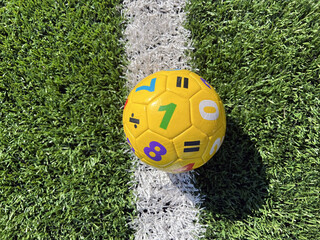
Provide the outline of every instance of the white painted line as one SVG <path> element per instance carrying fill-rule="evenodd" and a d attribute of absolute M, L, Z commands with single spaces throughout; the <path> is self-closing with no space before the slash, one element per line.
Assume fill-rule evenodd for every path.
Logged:
<path fill-rule="evenodd" d="M 185 4 L 185 0 L 169 0 L 165 1 L 149 0 L 124 0 L 124 15 L 130 20 L 125 32 L 125 36 L 127 41 L 127 58 L 130 62 L 127 68 L 127 76 L 130 89 L 146 76 L 151 74 L 160 70 L 173 69 L 177 68 L 182 69 L 184 68 L 189 69 L 188 60 L 184 54 L 185 50 L 190 49 L 191 45 L 187 40 L 190 34 L 182 25 L 185 20 L 185 14 L 183 11 Z"/>
<path fill-rule="evenodd" d="M 137 83 L 145 77 L 159 70 L 174 69 L 191 69 L 188 65 L 189 60 L 185 55 L 185 50 L 190 49 L 192 44 L 188 41 L 190 34 L 182 25 L 186 18 L 184 10 L 185 4 L 185 0 L 124 0 L 123 15 L 130 21 L 124 33 L 126 44 L 126 52 L 129 63 L 126 70 L 126 77 L 128 80 L 128 87 L 130 91 Z M 202 200 L 198 190 L 193 183 L 193 173 L 188 172 L 181 174 L 168 174 L 150 167 L 144 164 L 136 158 L 134 158 L 134 179 L 136 202 L 138 217 L 131 223 L 136 232 L 135 239 L 165 240 L 170 239 L 176 240 L 189 239 L 198 239 L 205 233 L 205 227 L 199 223 L 200 207 Z"/>

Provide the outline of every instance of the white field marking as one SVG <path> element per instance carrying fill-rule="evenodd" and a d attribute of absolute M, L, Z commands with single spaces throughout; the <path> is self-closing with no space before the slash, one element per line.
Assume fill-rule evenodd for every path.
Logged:
<path fill-rule="evenodd" d="M 126 44 L 126 54 L 129 61 L 126 71 L 127 86 L 130 90 L 141 80 L 145 77 L 159 70 L 174 69 L 190 69 L 187 63 L 190 60 L 184 54 L 186 50 L 191 49 L 191 45 L 189 41 L 190 33 L 182 25 L 187 17 L 183 10 L 185 6 L 185 0 L 124 0 L 124 4 L 123 15 L 128 19 L 129 23 L 124 33 Z M 203 200 L 197 188 L 193 185 L 194 180 L 193 173 L 188 172 L 181 174 L 168 174 L 145 165 L 141 161 L 134 157 L 134 192 L 138 217 L 130 224 L 136 231 L 135 239 L 165 240 L 170 239 L 176 240 L 191 239 L 197 239 L 203 236 L 206 227 L 199 223 L 200 211 L 200 206 Z"/>

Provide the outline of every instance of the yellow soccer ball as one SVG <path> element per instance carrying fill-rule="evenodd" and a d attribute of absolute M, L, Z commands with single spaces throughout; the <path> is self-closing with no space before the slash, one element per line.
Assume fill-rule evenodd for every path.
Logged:
<path fill-rule="evenodd" d="M 216 92 L 210 84 L 198 75 L 188 70 L 176 70 L 172 71 L 160 71 L 148 76 L 138 83 L 129 95 L 123 113 L 123 125 L 127 140 L 132 150 L 141 160 L 147 164 L 167 172 L 176 173 L 185 172 L 199 167 L 206 163 L 219 149 L 224 139 L 226 128 L 226 119 L 225 112 L 222 101 Z"/>

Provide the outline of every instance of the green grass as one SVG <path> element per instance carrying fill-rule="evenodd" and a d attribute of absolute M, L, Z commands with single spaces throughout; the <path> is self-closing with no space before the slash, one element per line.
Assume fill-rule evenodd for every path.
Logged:
<path fill-rule="evenodd" d="M 305 0 L 289 1 L 250 1 L 246 0 L 228 1 L 206 1 L 192 0 L 188 6 L 189 14 L 187 26 L 191 31 L 195 49 L 191 54 L 194 60 L 194 67 L 199 68 L 201 73 L 217 90 L 225 104 L 228 124 L 226 138 L 219 153 L 204 167 L 199 169 L 197 179 L 202 192 L 207 195 L 202 222 L 209 225 L 206 234 L 206 239 L 320 239 L 320 203 L 319 199 L 320 181 L 319 143 L 320 107 L 320 38 L 319 34 L 320 22 L 320 1 Z"/>
<path fill-rule="evenodd" d="M 121 36 L 123 20 L 117 8 L 121 1 L 49 1 L 36 0 L 32 1 L 15 0 L 11 1 L 0 1 L 0 239 L 127 239 L 132 237 L 132 231 L 126 225 L 134 213 L 134 208 L 131 204 L 131 195 L 128 188 L 130 161 L 129 156 L 124 153 L 121 117 L 126 91 L 123 87 L 126 81 L 120 77 L 124 60 L 123 46 L 118 41 Z"/>
<path fill-rule="evenodd" d="M 120 78 L 125 60 L 123 47 L 120 43 L 123 22 L 118 9 L 122 1 L 33 1 L 13 0 L 0 3 L 0 239 L 127 239 L 133 237 L 133 231 L 126 225 L 135 214 L 128 185 L 131 178 L 129 171 L 131 165 L 129 157 L 125 152 L 124 140 L 121 123 L 121 109 L 126 97 L 125 79 Z M 228 125 L 225 141 L 218 153 L 208 164 L 197 170 L 197 185 L 206 197 L 202 222 L 208 225 L 205 239 L 319 239 L 320 211 L 319 193 L 320 185 L 319 139 L 320 107 L 320 2 L 311 0 L 281 1 L 266 0 L 262 1 L 206 1 L 192 0 L 188 5 L 189 14 L 187 27 L 191 30 L 195 49 L 191 54 L 194 60 L 194 66 L 216 89 L 225 103 Z"/>

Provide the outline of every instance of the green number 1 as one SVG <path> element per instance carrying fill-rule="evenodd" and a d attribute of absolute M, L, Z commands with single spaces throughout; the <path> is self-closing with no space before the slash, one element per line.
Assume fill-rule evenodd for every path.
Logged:
<path fill-rule="evenodd" d="M 177 104 L 171 103 L 170 104 L 161 106 L 159 107 L 158 111 L 165 111 L 165 112 L 164 116 L 160 125 L 160 128 L 162 128 L 166 130 L 171 119 L 174 111 L 175 111 L 176 105 Z"/>

